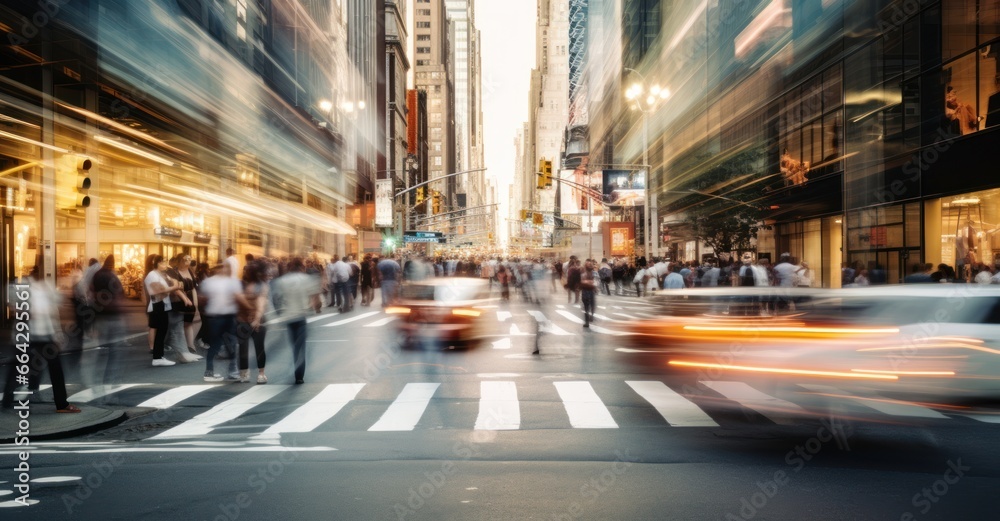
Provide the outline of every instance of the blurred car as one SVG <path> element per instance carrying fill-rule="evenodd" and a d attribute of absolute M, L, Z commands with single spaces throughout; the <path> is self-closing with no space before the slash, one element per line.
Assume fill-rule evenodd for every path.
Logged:
<path fill-rule="evenodd" d="M 836 382 L 839 388 L 856 393 L 874 393 L 924 401 L 956 402 L 1000 399 L 1000 287 L 963 284 L 932 284 L 824 290 L 789 291 L 771 287 L 753 291 L 717 290 L 701 295 L 667 297 L 678 302 L 661 303 L 663 317 L 632 324 L 631 344 L 660 350 L 667 355 L 669 366 L 676 369 L 709 370 L 758 376 L 795 383 Z"/>
<path fill-rule="evenodd" d="M 483 278 L 441 277 L 409 282 L 402 286 L 398 303 L 385 309 L 387 314 L 399 316 L 396 326 L 403 348 L 443 349 L 465 348 L 474 347 L 492 332 L 483 307 L 491 303 L 489 281 Z"/>

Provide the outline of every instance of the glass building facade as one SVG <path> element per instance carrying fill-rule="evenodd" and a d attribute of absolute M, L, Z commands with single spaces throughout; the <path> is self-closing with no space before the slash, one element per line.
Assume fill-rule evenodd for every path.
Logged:
<path fill-rule="evenodd" d="M 990 151 L 1000 144 L 1000 2 L 993 0 L 725 0 L 713 1 L 660 1 L 663 24 L 658 38 L 635 67 L 651 82 L 670 87 L 673 95 L 649 117 L 648 151 L 659 231 L 653 253 L 685 261 L 717 255 L 699 239 L 698 219 L 726 217 L 749 205 L 761 209 L 763 228 L 749 247 L 772 259 L 787 251 L 817 269 L 816 285 L 839 287 L 841 264 L 884 268 L 889 282 L 899 282 L 915 263 L 948 264 L 968 279 L 983 267 L 1000 261 L 1000 178 L 994 174 Z M 612 160 L 635 164 L 643 149 L 640 120 L 622 109 L 621 123 L 592 138 L 593 144 L 613 145 Z M 621 72 L 619 93 L 629 85 L 628 71 Z"/>
<path fill-rule="evenodd" d="M 69 283 L 68 273 L 77 263 L 114 254 L 125 283 L 141 275 L 145 255 L 189 253 L 198 261 L 215 263 L 230 246 L 240 255 L 344 254 L 357 250 L 348 210 L 358 198 L 359 186 L 345 172 L 355 171 L 356 140 L 361 140 L 355 115 L 343 110 L 345 100 L 357 100 L 355 76 L 346 54 L 344 17 L 333 2 L 296 3 L 279 0 L 222 2 L 81 0 L 40 2 L 10 1 L 0 7 L 0 25 L 4 39 L 0 55 L 0 198 L 2 209 L 2 275 L 5 282 L 24 275 L 40 260 L 48 277 L 61 287 Z M 84 176 L 90 180 L 89 191 L 77 184 Z M 81 205 L 83 195 L 90 197 L 90 206 Z"/>

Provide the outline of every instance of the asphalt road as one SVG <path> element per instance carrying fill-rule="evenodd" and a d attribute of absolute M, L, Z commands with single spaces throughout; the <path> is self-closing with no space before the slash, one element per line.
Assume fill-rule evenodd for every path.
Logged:
<path fill-rule="evenodd" d="M 14 507 L 19 447 L 0 445 L 0 488 L 6 519 L 303 519 L 711 519 L 715 520 L 892 519 L 994 519 L 994 492 L 1000 490 L 997 425 L 991 410 L 919 407 L 920 415 L 890 414 L 854 401 L 818 396 L 795 387 L 725 375 L 712 382 L 668 370 L 660 356 L 625 351 L 617 334 L 624 321 L 644 317 L 650 310 L 636 298 L 600 298 L 597 326 L 585 331 L 579 323 L 580 310 L 558 298 L 539 309 L 516 302 L 483 309 L 494 336 L 471 351 L 399 351 L 393 323 L 379 308 L 360 308 L 344 315 L 326 312 L 310 324 L 306 384 L 293 386 L 290 354 L 283 330 L 268 331 L 268 385 L 202 382 L 202 363 L 152 368 L 142 338 L 123 350 L 117 387 L 103 386 L 108 349 L 87 350 L 69 365 L 70 400 L 84 407 L 98 402 L 128 409 L 132 419 L 116 427 L 74 439 L 34 444 L 29 460 L 32 506 Z M 534 334 L 540 317 L 547 319 L 540 338 Z M 542 355 L 530 354 L 537 342 Z"/>

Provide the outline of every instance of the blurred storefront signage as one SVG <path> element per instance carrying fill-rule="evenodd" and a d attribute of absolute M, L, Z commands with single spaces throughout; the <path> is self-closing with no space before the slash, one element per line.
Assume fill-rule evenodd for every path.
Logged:
<path fill-rule="evenodd" d="M 377 179 L 375 189 L 375 225 L 379 227 L 392 227 L 392 179 Z"/>

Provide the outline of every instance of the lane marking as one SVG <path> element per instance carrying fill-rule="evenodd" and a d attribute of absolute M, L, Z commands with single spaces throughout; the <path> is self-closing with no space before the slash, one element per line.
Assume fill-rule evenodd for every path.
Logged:
<path fill-rule="evenodd" d="M 194 396 L 206 390 L 221 386 L 217 385 L 189 385 L 170 389 L 151 398 L 139 404 L 137 407 L 151 407 L 159 409 L 165 409 L 176 405 L 182 401 Z"/>
<path fill-rule="evenodd" d="M 360 315 L 345 319 L 322 325 L 322 327 L 332 327 L 341 325 L 353 322 L 367 318 L 381 313 L 381 311 L 371 311 Z"/>
<path fill-rule="evenodd" d="M 613 315 L 624 317 L 633 320 L 638 320 L 638 318 L 632 315 L 630 315 L 623 313 L 613 313 Z"/>
<path fill-rule="evenodd" d="M 320 425 L 334 416 L 355 397 L 365 385 L 364 383 L 328 384 L 321 392 L 278 422 L 274 424 L 254 438 L 269 437 L 282 433 L 311 432 Z"/>
<path fill-rule="evenodd" d="M 398 319 L 398 316 L 389 316 L 382 319 L 365 325 L 364 327 L 381 327 L 386 325 Z"/>
<path fill-rule="evenodd" d="M 439 387 L 440 383 L 408 383 L 400 394 L 376 423 L 367 430 L 372 431 L 412 431 L 421 418 L 437 388 Z"/>
<path fill-rule="evenodd" d="M 591 323 L 589 326 L 590 330 L 597 333 L 602 334 L 617 336 L 625 335 L 625 333 L 604 328 Z M 584 320 L 569 312 L 564 310 L 557 310 L 558 313 L 571 321 L 581 325 L 584 324 Z"/>
<path fill-rule="evenodd" d="M 547 318 L 541 311 L 535 310 L 530 310 L 526 311 L 540 324 L 540 329 L 544 332 L 560 336 L 567 336 L 574 334 L 566 331 Z"/>
<path fill-rule="evenodd" d="M 319 315 L 313 316 L 306 319 L 307 323 L 311 323 L 323 319 L 332 318 L 341 314 L 342 313 L 336 312 L 331 313 L 323 313 Z"/>
<path fill-rule="evenodd" d="M 193 437 L 209 434 L 215 426 L 235 419 L 249 410 L 275 396 L 287 388 L 287 385 L 260 385 L 252 388 L 175 427 L 154 436 L 149 439 L 158 439 L 178 437 Z"/>
<path fill-rule="evenodd" d="M 795 404 L 763 393 L 744 382 L 702 381 L 702 383 L 725 397 L 759 413 L 778 424 L 788 425 L 797 423 L 789 415 L 807 414 L 806 410 Z"/>
<path fill-rule="evenodd" d="M 68 397 L 68 402 L 87 402 L 116 393 L 123 390 L 137 386 L 148 385 L 143 383 L 137 384 L 105 385 L 98 385 L 92 388 L 86 389 Z"/>
<path fill-rule="evenodd" d="M 512 345 L 510 337 L 506 337 L 492 343 L 493 349 L 502 350 L 511 349 Z"/>
<path fill-rule="evenodd" d="M 553 382 L 568 414 L 571 425 L 575 428 L 618 428 L 618 424 L 614 420 L 609 411 L 597 395 L 589 382 L 585 381 L 564 381 L 560 382 Z"/>
<path fill-rule="evenodd" d="M 520 426 L 520 419 L 519 404 L 516 386 L 513 381 L 482 381 L 481 386 L 481 395 L 479 412 L 475 426 L 475 430 L 517 430 Z"/>
<path fill-rule="evenodd" d="M 653 406 L 670 425 L 681 427 L 693 426 L 700 427 L 714 427 L 719 425 L 697 405 L 667 386 L 662 381 L 625 381 L 629 386 L 638 394 Z"/>
<path fill-rule="evenodd" d="M 874 410 L 893 416 L 914 417 L 948 419 L 948 416 L 929 408 L 913 404 L 909 404 L 896 401 L 878 400 L 871 400 L 855 396 L 844 390 L 831 386 L 815 384 L 797 384 L 801 387 L 814 392 L 837 397 L 849 398 L 853 402 Z"/>
<path fill-rule="evenodd" d="M 507 311 L 497 311 L 497 318 L 499 322 L 504 322 L 512 317 L 512 316 L 511 312 Z"/>

